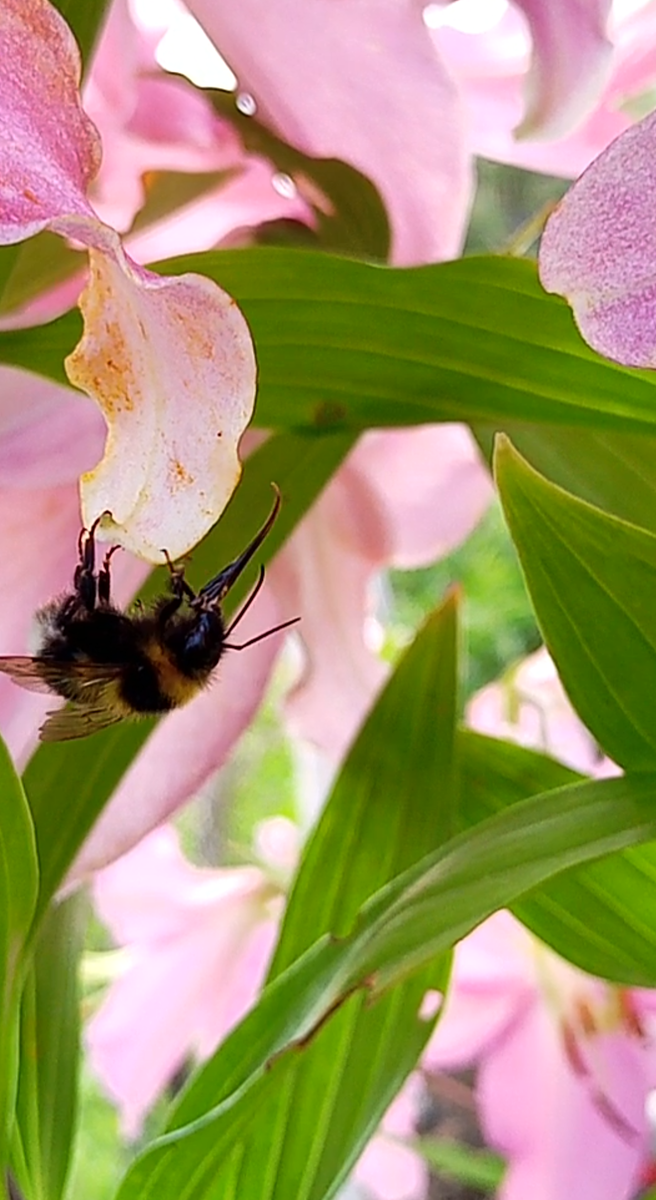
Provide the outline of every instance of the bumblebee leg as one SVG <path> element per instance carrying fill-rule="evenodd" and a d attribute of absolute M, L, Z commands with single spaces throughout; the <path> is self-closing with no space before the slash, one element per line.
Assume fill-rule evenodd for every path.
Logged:
<path fill-rule="evenodd" d="M 181 606 L 185 598 L 190 601 L 196 601 L 196 595 L 184 576 L 184 568 L 176 566 L 171 559 L 167 550 L 162 550 L 170 575 L 170 584 L 173 595 L 171 599 L 158 606 L 157 618 L 160 625 L 165 625 Z"/>
<path fill-rule="evenodd" d="M 186 580 L 184 573 L 184 567 L 176 566 L 171 559 L 167 550 L 162 550 L 170 575 L 170 585 L 174 596 L 180 601 L 185 598 L 191 601 L 196 600 L 196 594 Z"/>
<path fill-rule="evenodd" d="M 97 581 L 97 597 L 99 602 L 106 605 L 110 605 L 111 587 L 111 573 L 110 568 L 111 560 L 116 551 L 122 548 L 118 545 L 113 545 L 107 552 L 104 557 L 102 569 L 98 572 Z"/>
<path fill-rule="evenodd" d="M 95 607 L 97 598 L 97 581 L 95 571 L 95 531 L 101 518 L 97 518 L 89 530 L 82 528 L 78 538 L 78 551 L 79 561 L 74 574 L 74 586 L 80 600 L 85 608 L 89 611 L 93 611 Z"/>
<path fill-rule="evenodd" d="M 98 596 L 98 581 L 95 571 L 95 532 L 104 515 L 110 515 L 107 510 L 96 519 L 88 530 L 83 527 L 78 538 L 78 551 L 79 561 L 74 574 L 74 588 L 82 604 L 89 612 L 94 610 Z"/>

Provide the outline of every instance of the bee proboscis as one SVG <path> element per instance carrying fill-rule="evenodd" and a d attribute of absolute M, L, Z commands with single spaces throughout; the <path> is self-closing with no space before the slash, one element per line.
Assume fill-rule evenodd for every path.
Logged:
<path fill-rule="evenodd" d="M 220 605 L 272 529 L 281 507 L 281 494 L 274 484 L 275 501 L 269 517 L 242 553 L 196 593 L 185 579 L 184 568 L 174 565 L 166 554 L 171 577 L 171 593 L 156 600 L 152 606 L 124 612 L 111 602 L 111 558 L 118 547 L 110 547 L 97 571 L 95 533 L 101 517 L 80 533 L 72 591 L 45 604 L 36 614 L 38 643 L 36 655 L 0 657 L 0 670 L 29 690 L 55 693 L 70 703 L 48 714 L 39 734 L 43 741 L 67 740 L 85 736 L 128 718 L 163 713 L 185 704 L 207 685 L 225 650 L 241 650 L 296 623 L 300 618 L 292 618 L 238 645 L 228 641 L 265 582 L 263 565 L 252 593 L 227 626 Z"/>

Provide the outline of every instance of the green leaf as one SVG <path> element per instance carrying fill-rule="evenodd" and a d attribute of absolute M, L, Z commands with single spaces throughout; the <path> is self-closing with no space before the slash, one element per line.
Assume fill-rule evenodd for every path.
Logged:
<path fill-rule="evenodd" d="M 505 440 L 500 440 L 496 458 L 497 476 L 504 510 L 520 559 L 541 629 L 574 707 L 607 754 L 626 769 L 649 769 L 656 765 L 656 731 L 651 715 L 656 679 L 656 609 L 650 600 L 656 588 L 656 537 L 603 512 L 555 487 L 531 468 Z"/>
<path fill-rule="evenodd" d="M 274 978 L 325 932 L 340 935 L 349 929 L 362 903 L 384 883 L 450 837 L 455 830 L 454 747 L 457 677 L 456 650 L 456 601 L 453 593 L 417 636 L 400 661 L 347 756 L 319 822 L 307 844 L 289 901 L 269 977 Z"/>
<path fill-rule="evenodd" d="M 0 1164 L 6 1161 L 5 1151 L 13 1114 L 17 1061 L 18 1012 L 24 968 L 24 951 L 37 897 L 38 869 L 31 817 L 24 792 L 4 743 L 0 739 Z"/>
<path fill-rule="evenodd" d="M 377 991 L 420 965 L 431 946 L 435 951 L 467 934 L 473 925 L 564 870 L 653 839 L 656 819 L 656 773 L 646 773 L 571 785 L 531 797 L 478 824 L 474 829 L 453 839 L 443 851 L 403 875 L 365 906 L 362 917 L 363 948 L 359 966 L 377 974 Z M 440 906 L 448 908 L 448 917 L 437 918 Z"/>
<path fill-rule="evenodd" d="M 471 1187 L 491 1192 L 496 1190 L 501 1183 L 506 1165 L 499 1156 L 488 1150 L 483 1150 L 445 1138 L 428 1136 L 401 1143 L 409 1146 L 424 1159 L 431 1168 L 444 1176 L 467 1184 Z"/>
<path fill-rule="evenodd" d="M 128 722 L 78 742 L 42 744 L 28 764 L 24 778 L 33 811 L 42 877 L 37 913 L 41 915 L 61 881 L 86 835 L 154 726 L 152 720 L 132 724 Z M 315 436 L 288 434 L 269 439 L 247 462 L 242 483 L 221 520 L 196 549 L 188 574 L 192 585 L 198 586 L 243 548 L 247 536 L 253 531 L 255 513 L 264 514 L 271 508 L 271 480 L 279 483 L 284 500 L 281 514 L 257 561 L 266 561 L 274 555 L 312 503 L 352 445 L 352 438 L 346 434 Z M 161 569 L 153 573 L 142 594 L 147 599 L 168 589 L 167 572 Z M 227 612 L 243 598 L 255 575 L 254 566 L 231 592 Z"/>
<path fill-rule="evenodd" d="M 338 935 L 349 930 L 362 903 L 386 882 L 448 838 L 454 819 L 453 743 L 456 706 L 456 610 L 453 596 L 426 626 L 401 661 L 352 748 L 319 823 L 307 847 L 289 903 L 269 978 L 274 978 L 326 931 Z M 421 1052 L 433 1025 L 417 1016 L 426 988 L 445 987 L 448 963 L 440 956 L 412 981 L 392 990 L 379 1005 L 371 1007 L 363 996 L 346 1005 L 303 1050 L 283 1089 L 260 1107 L 241 1154 L 237 1188 L 239 1195 L 288 1195 L 309 1200 L 331 1193 L 353 1164 Z M 174 1110 L 173 1125 L 183 1123 L 216 1103 L 225 1082 L 208 1065 Z M 213 1186 L 221 1186 L 221 1170 L 213 1176 Z"/>
<path fill-rule="evenodd" d="M 222 1083 L 213 1110 L 198 1112 L 203 1072 L 177 1109 L 177 1119 L 190 1122 L 164 1135 L 132 1166 L 119 1191 L 119 1200 L 175 1195 L 186 1200 L 233 1195 L 241 1158 L 238 1143 L 269 1097 L 287 1090 L 298 1058 L 313 1037 L 319 1037 L 341 1004 L 358 1004 L 357 988 L 367 988 L 372 1005 L 392 986 L 422 970 L 493 911 L 507 905 L 562 870 L 656 837 L 656 773 L 573 785 L 527 799 L 458 836 L 386 886 L 364 906 L 354 930 L 339 940 L 325 936 L 267 987 L 258 1004 L 226 1040 L 205 1070 Z M 219 1188 L 216 1171 L 223 1169 Z"/>
<path fill-rule="evenodd" d="M 533 264 L 506 258 L 482 258 L 397 270 L 322 254 L 268 248 L 202 253 L 160 264 L 160 269 L 175 273 L 191 269 L 210 276 L 238 300 L 251 326 L 258 352 L 260 389 L 255 421 L 263 428 L 353 429 L 442 421 L 492 422 L 499 428 L 511 420 L 602 429 L 620 429 L 656 436 L 656 393 L 653 372 L 627 370 L 595 355 L 578 336 L 568 306 L 541 291 Z M 62 362 L 80 336 L 80 316 L 75 312 L 37 330 L 7 330 L 0 333 L 0 360 L 64 380 Z"/>
<path fill-rule="evenodd" d="M 273 980 L 323 933 L 348 932 L 362 903 L 382 885 L 448 838 L 455 818 L 453 743 L 456 708 L 456 609 L 453 595 L 429 622 L 402 659 L 362 729 L 345 762 L 318 825 L 308 843 L 289 902 L 269 978 Z M 447 962 L 439 955 L 416 979 L 395 989 L 377 1006 L 355 996 L 302 1051 L 286 1076 L 284 1087 L 260 1102 L 256 1119 L 239 1149 L 238 1159 L 216 1163 L 214 1146 L 208 1146 L 210 1162 L 194 1159 L 194 1170 L 212 1178 L 212 1189 L 228 1188 L 228 1177 L 240 1195 L 290 1195 L 307 1200 L 331 1193 L 357 1157 L 392 1098 L 415 1063 L 433 1027 L 417 1015 L 426 987 L 445 987 Z M 173 1110 L 171 1127 L 189 1122 L 220 1101 L 226 1087 L 221 1053 L 201 1070 Z"/>
<path fill-rule="evenodd" d="M 71 249 L 62 237 L 45 230 L 19 245 L 0 247 L 0 314 L 5 314 L 25 304 L 36 296 L 78 273 L 82 284 L 82 273 L 87 267 L 87 258 L 80 251 Z M 64 381 L 63 363 L 56 363 Z"/>
<path fill-rule="evenodd" d="M 130 229 L 130 235 L 141 232 L 208 193 L 234 180 L 241 172 L 240 168 L 233 167 L 222 171 L 204 172 L 181 172 L 159 170 L 151 172 L 143 182 L 144 188 L 144 201 L 143 206 L 136 215 Z"/>
<path fill-rule="evenodd" d="M 78 965 L 83 933 L 85 901 L 79 894 L 49 909 L 33 952 L 31 964 L 24 989 L 21 1019 L 21 1044 L 13 1169 L 20 1186 L 30 1200 L 60 1200 L 64 1192 L 70 1161 L 77 1103 L 80 1009 L 78 989 Z"/>
<path fill-rule="evenodd" d="M 504 430 L 518 450 L 537 470 L 559 486 L 604 510 L 656 533 L 656 437 L 648 435 L 551 426 L 525 425 L 509 421 Z M 495 431 L 491 426 L 477 426 L 474 431 L 491 461 Z"/>
<path fill-rule="evenodd" d="M 632 986 L 653 987 L 656 983 L 656 926 L 649 916 L 656 911 L 656 846 L 638 847 L 562 873 L 512 905 L 513 912 L 530 930 L 566 958 L 588 972 Z M 582 777 L 549 757 L 505 741 L 461 729 L 457 741 L 461 778 L 460 816 L 462 829 L 468 828 L 527 797 L 580 781 Z"/>

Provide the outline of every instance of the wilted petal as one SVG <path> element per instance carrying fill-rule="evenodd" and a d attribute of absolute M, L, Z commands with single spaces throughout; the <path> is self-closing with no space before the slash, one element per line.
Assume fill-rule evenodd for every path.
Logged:
<path fill-rule="evenodd" d="M 572 188 L 547 223 L 540 250 L 540 276 L 546 290 L 563 294 L 571 304 L 582 335 L 597 351 L 628 366 L 653 367 L 656 363 L 656 228 L 653 218 L 653 199 L 656 176 L 656 114 L 652 114 L 624 133 L 599 157 Z"/>
<path fill-rule="evenodd" d="M 79 97 L 80 62 L 78 48 L 60 13 L 46 0 L 4 0 L 0 8 L 0 56 L 4 65 L 0 76 L 0 111 L 3 115 L 0 148 L 0 243 L 19 242 L 49 225 L 59 215 L 91 213 L 85 192 L 100 163 L 100 144 L 96 130 L 81 108 Z"/>
<path fill-rule="evenodd" d="M 604 85 L 609 77 L 612 58 L 612 46 L 606 34 L 606 27 L 612 0 L 521 0 L 516 0 L 517 5 L 523 10 L 530 27 L 533 41 L 533 58 L 527 81 L 527 99 L 525 117 L 516 133 L 517 137 L 546 138 L 561 137 L 586 118 L 598 102 Z"/>
<path fill-rule="evenodd" d="M 83 481 L 83 513 L 87 526 L 106 509 L 112 514 L 102 529 L 108 537 L 151 561 L 162 561 L 163 547 L 175 558 L 193 546 L 219 517 L 241 474 L 236 446 L 252 413 L 255 389 L 255 360 L 249 330 L 235 303 L 212 282 L 197 275 L 166 280 L 139 267 L 124 254 L 117 234 L 97 219 L 84 193 L 99 164 L 98 135 L 78 103 L 79 57 L 67 26 L 46 0 L 11 0 L 0 10 L 0 46 L 7 68 L 0 83 L 0 113 L 5 134 L 0 153 L 4 192 L 0 194 L 0 241 L 15 242 L 46 227 L 89 248 L 92 273 L 82 301 L 87 326 L 83 340 L 68 360 L 69 378 L 100 403 L 108 422 L 109 435 L 103 460 Z"/>
<path fill-rule="evenodd" d="M 87 525 L 107 509 L 113 515 L 102 523 L 102 535 L 152 562 L 163 562 L 163 548 L 175 559 L 196 544 L 216 520 L 237 484 L 241 469 L 237 452 L 238 442 L 252 414 L 255 394 L 256 366 L 249 329 L 235 302 L 211 281 L 196 275 L 163 278 L 135 265 L 116 246 L 114 254 L 91 249 L 91 277 L 80 302 L 85 320 L 85 335 L 65 364 L 71 381 L 94 397 L 104 412 L 110 430 L 104 458 L 96 468 L 84 476 L 81 484 L 83 515 Z"/>
<path fill-rule="evenodd" d="M 458 251 L 466 221 L 472 181 L 459 93 L 431 43 L 422 16 L 422 7 L 411 0 L 369 0 L 356 4 L 336 4 L 331 0 L 316 0 L 312 5 L 300 0 L 244 0 L 238 5 L 217 5 L 211 0 L 195 0 L 187 4 L 238 77 L 240 88 L 254 95 L 260 117 L 291 142 L 309 154 L 344 159 L 373 180 L 383 195 L 393 225 L 395 262 L 409 263 L 450 257 Z"/>

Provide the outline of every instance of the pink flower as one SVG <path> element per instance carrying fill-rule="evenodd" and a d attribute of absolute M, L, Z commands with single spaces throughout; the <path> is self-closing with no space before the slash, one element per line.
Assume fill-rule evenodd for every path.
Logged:
<path fill-rule="evenodd" d="M 656 137 L 656 114 L 652 114 L 620 136 L 590 167 L 570 190 L 547 223 L 540 250 L 540 276 L 546 290 L 563 294 L 571 304 L 582 336 L 599 352 L 628 366 L 653 367 L 656 363 L 654 263 L 656 259 L 656 235 L 654 231 L 652 207 Z"/>
<path fill-rule="evenodd" d="M 564 177 L 576 177 L 612 140 L 629 127 L 650 94 L 656 74 L 656 57 L 653 33 L 656 20 L 656 6 L 651 2 L 635 5 L 629 13 L 626 6 L 604 0 L 561 0 L 547 5 L 538 0 L 482 5 L 461 0 L 451 5 L 429 5 L 428 14 L 434 42 L 461 87 L 468 116 L 470 144 L 474 152 L 488 158 Z"/>
<path fill-rule="evenodd" d="M 508 1159 L 508 1170 L 499 1194 L 500 1200 L 560 1200 L 569 1195 L 585 1200 L 630 1200 L 638 1185 L 650 1142 L 645 1102 L 656 1081 L 656 1055 L 653 1042 L 655 1002 L 653 993 L 615 987 L 578 971 L 549 951 L 506 912 L 498 912 L 459 944 L 444 1012 L 422 1062 L 426 1070 L 450 1070 L 476 1065 L 479 1114 L 488 1142 Z"/>
<path fill-rule="evenodd" d="M 413 1072 L 388 1109 L 377 1133 L 365 1149 L 356 1166 L 354 1176 L 358 1183 L 364 1186 L 367 1194 L 379 1200 L 422 1200 L 427 1195 L 428 1169 L 425 1162 L 413 1149 L 403 1144 L 403 1139 L 410 1139 L 416 1136 L 416 1119 L 423 1096 L 423 1087 L 420 1075 Z"/>
<path fill-rule="evenodd" d="M 192 275 L 167 278 L 150 273 L 128 257 L 116 233 L 99 219 L 87 197 L 102 155 L 98 133 L 81 106 L 79 95 L 80 59 L 72 35 L 57 10 L 46 0 L 6 0 L 0 11 L 0 48 L 4 61 L 15 65 L 0 76 L 0 113 L 5 134 L 0 144 L 3 189 L 0 207 L 0 241 L 8 246 L 48 229 L 89 249 L 89 277 L 80 301 L 85 321 L 84 337 L 65 363 L 70 381 L 96 399 L 110 428 L 104 456 L 82 479 L 82 506 L 86 526 L 106 511 L 102 526 L 107 537 L 152 561 L 161 561 L 163 544 L 174 558 L 185 552 L 207 532 L 225 506 L 240 476 L 237 444 L 252 414 L 255 391 L 255 360 L 249 330 L 235 303 L 210 280 Z"/>
<path fill-rule="evenodd" d="M 126 855 L 96 875 L 92 889 L 97 912 L 125 951 L 124 968 L 86 1028 L 86 1038 L 91 1064 L 119 1108 L 125 1136 L 135 1138 L 146 1113 L 173 1075 L 190 1056 L 207 1057 L 250 1007 L 262 983 L 277 931 L 281 884 L 272 873 L 255 866 L 200 870 L 182 856 L 176 832 L 168 825 L 150 834 Z M 276 829 L 266 836 L 270 853 L 272 839 L 284 863 L 287 832 L 280 838 Z"/>
<path fill-rule="evenodd" d="M 574 711 L 564 691 L 555 666 L 546 649 L 542 648 L 507 671 L 503 678 L 481 689 L 470 702 L 467 712 L 467 723 L 479 732 L 510 739 L 558 758 L 576 770 L 596 776 L 603 776 L 618 773 L 618 768 L 602 754 L 594 740 Z"/>
<path fill-rule="evenodd" d="M 460 543 L 471 532 L 489 504 L 493 491 L 489 474 L 467 430 L 459 425 L 431 425 L 410 430 L 372 431 L 364 436 L 270 570 L 269 581 L 282 610 L 303 613 L 299 631 L 306 653 L 303 673 L 286 706 L 294 731 L 323 749 L 335 764 L 358 729 L 388 672 L 367 641 L 366 619 L 372 612 L 371 584 L 377 572 L 388 566 L 411 568 L 434 561 Z"/>

